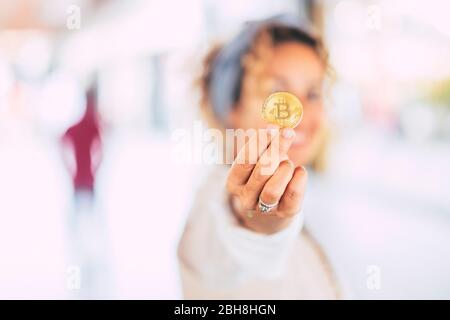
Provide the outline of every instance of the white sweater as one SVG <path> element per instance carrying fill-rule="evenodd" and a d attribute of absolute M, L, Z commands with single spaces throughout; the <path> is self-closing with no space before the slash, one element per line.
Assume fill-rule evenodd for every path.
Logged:
<path fill-rule="evenodd" d="M 253 232 L 240 226 L 230 209 L 225 184 L 229 166 L 220 166 L 211 173 L 199 190 L 179 245 L 178 252 L 184 295 L 185 299 L 335 299 L 340 297 L 336 282 L 327 261 L 320 248 L 303 228 L 303 212 L 299 213 L 289 227 L 273 235 L 265 235 Z"/>

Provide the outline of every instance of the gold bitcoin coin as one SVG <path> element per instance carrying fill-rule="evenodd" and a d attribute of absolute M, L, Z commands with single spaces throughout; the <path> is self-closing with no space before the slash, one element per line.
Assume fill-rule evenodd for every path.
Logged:
<path fill-rule="evenodd" d="M 277 125 L 283 128 L 286 127 L 295 128 L 300 122 L 302 118 L 303 114 L 303 107 L 299 99 L 294 95 L 288 92 L 275 92 L 266 98 L 262 108 L 262 116 L 264 120 L 268 123 Z"/>

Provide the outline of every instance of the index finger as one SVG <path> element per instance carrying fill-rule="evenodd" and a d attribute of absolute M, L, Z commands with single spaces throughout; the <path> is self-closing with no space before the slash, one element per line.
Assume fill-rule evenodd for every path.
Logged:
<path fill-rule="evenodd" d="M 233 163 L 229 173 L 229 183 L 236 185 L 244 185 L 247 181 L 260 157 L 265 151 L 274 137 L 278 134 L 278 130 L 274 128 L 268 128 L 266 129 L 259 129 L 250 137 L 248 141 L 238 153 Z"/>

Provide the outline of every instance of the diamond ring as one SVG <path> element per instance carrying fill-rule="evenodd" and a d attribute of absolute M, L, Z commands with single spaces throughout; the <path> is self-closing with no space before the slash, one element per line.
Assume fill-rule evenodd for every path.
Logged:
<path fill-rule="evenodd" d="M 259 210 L 263 213 L 267 213 L 269 212 L 278 205 L 278 202 L 274 204 L 267 204 L 262 201 L 261 198 L 259 198 L 258 205 Z"/>

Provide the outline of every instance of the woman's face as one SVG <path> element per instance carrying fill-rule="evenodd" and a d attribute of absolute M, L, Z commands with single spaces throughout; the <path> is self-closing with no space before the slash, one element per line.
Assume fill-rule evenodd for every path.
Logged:
<path fill-rule="evenodd" d="M 272 53 L 264 63 L 263 74 L 258 80 L 252 73 L 246 75 L 243 80 L 243 86 L 240 101 L 230 116 L 230 121 L 235 128 L 264 128 L 268 125 L 261 118 L 261 107 L 268 94 L 277 91 L 287 91 L 292 93 L 300 99 L 304 108 L 303 118 L 299 125 L 295 128 L 296 136 L 288 155 L 295 165 L 307 165 L 315 156 L 320 145 L 325 119 L 325 115 L 323 103 L 323 83 L 325 70 L 323 64 L 316 53 L 310 47 L 294 42 L 287 42 L 275 46 Z"/>

